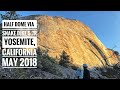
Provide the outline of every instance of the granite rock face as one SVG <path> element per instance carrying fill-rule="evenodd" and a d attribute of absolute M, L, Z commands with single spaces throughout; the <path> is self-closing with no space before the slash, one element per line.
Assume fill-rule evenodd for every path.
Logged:
<path fill-rule="evenodd" d="M 38 20 L 38 33 L 37 38 L 38 36 L 38 47 L 45 49 L 49 50 L 48 51 L 49 56 L 56 58 L 56 57 L 59 58 L 59 56 L 63 50 L 67 52 L 68 56 L 69 54 L 71 59 L 72 57 L 73 63 L 73 64 L 77 65 L 81 65 L 84 63 L 88 64 L 90 67 L 99 66 L 110 65 L 115 64 L 119 61 L 118 60 L 111 50 L 108 50 L 97 37 L 93 32 L 91 29 L 81 22 L 77 20 L 66 19 L 61 17 L 42 16 L 41 16 L 36 16 L 35 19 Z"/>

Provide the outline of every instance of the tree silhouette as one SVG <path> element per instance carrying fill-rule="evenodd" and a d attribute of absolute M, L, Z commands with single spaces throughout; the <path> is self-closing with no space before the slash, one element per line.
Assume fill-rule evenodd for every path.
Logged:
<path fill-rule="evenodd" d="M 20 15 L 16 13 L 18 12 L 14 11 L 6 11 L 5 14 L 0 14 L 1 20 L 14 20 L 19 19 Z"/>
<path fill-rule="evenodd" d="M 66 67 L 70 65 L 68 64 L 71 64 L 70 58 L 68 54 L 63 50 L 61 56 L 60 54 L 60 59 L 59 64 Z"/>

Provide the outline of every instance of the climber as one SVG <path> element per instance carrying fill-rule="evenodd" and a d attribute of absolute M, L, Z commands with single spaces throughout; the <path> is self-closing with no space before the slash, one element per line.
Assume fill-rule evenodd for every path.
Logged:
<path fill-rule="evenodd" d="M 89 72 L 87 64 L 83 64 L 84 71 L 83 72 L 83 79 L 90 79 L 90 70 Z"/>

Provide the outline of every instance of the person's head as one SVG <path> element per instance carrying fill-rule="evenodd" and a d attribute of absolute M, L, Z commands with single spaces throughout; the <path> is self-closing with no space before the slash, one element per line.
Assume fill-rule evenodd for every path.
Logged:
<path fill-rule="evenodd" d="M 87 64 L 83 64 L 83 68 L 88 68 L 88 65 Z"/>

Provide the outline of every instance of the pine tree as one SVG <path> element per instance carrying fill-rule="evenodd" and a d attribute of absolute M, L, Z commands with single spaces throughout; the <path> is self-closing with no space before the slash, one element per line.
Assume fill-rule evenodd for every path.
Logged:
<path fill-rule="evenodd" d="M 0 14 L 1 20 L 14 20 L 19 19 L 20 15 L 16 13 L 18 12 L 14 11 L 6 11 L 5 14 Z"/>
<path fill-rule="evenodd" d="M 60 59 L 59 64 L 63 66 L 68 67 L 69 65 L 70 64 L 71 64 L 70 58 L 68 54 L 63 50 L 61 56 L 60 54 Z"/>

